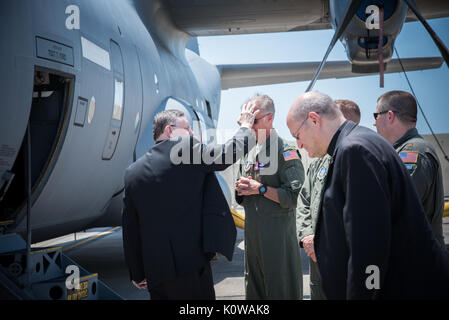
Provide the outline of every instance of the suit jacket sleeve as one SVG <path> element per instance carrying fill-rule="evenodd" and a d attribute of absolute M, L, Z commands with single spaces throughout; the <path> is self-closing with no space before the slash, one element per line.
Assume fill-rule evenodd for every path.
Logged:
<path fill-rule="evenodd" d="M 124 251 L 125 261 L 128 267 L 130 274 L 130 278 L 138 283 L 145 279 L 144 265 L 143 262 L 140 231 L 138 214 L 133 205 L 130 197 L 125 188 L 125 195 L 123 199 L 122 226 Z"/>
<path fill-rule="evenodd" d="M 343 212 L 343 221 L 349 253 L 349 258 L 347 266 L 347 299 L 371 299 L 379 292 L 370 285 L 375 284 L 375 271 L 371 271 L 373 266 L 379 270 L 378 276 L 380 288 L 382 288 L 382 280 L 385 276 L 390 249 L 391 233 L 390 218 L 390 198 L 388 178 L 385 167 L 367 150 L 360 146 L 353 146 L 348 149 L 341 151 L 340 163 L 335 162 L 335 170 L 340 170 L 345 201 Z"/>
<path fill-rule="evenodd" d="M 203 169 L 207 172 L 220 171 L 224 170 L 236 162 L 245 155 L 256 145 L 256 142 L 251 129 L 245 128 L 240 128 L 234 136 L 224 144 L 214 144 L 204 145 L 198 142 L 193 145 L 193 150 L 192 155 L 199 157 L 201 154 L 201 162 Z M 192 159 L 194 164 L 196 159 Z"/>
<path fill-rule="evenodd" d="M 215 173 L 210 173 L 205 177 L 203 196 L 203 250 L 206 254 L 211 252 L 210 259 L 214 256 L 216 252 L 220 253 L 226 257 L 230 262 L 232 259 L 236 238 L 236 227 L 227 202 L 223 194 L 219 183 L 216 177 Z"/>
<path fill-rule="evenodd" d="M 244 198 L 244 196 L 242 196 L 238 195 L 237 191 L 235 189 L 235 198 L 236 202 L 240 205 L 242 205 Z M 237 177 L 236 181 L 237 181 L 243 176 L 242 169 L 243 171 L 242 164 L 242 163 L 240 163 Z"/>

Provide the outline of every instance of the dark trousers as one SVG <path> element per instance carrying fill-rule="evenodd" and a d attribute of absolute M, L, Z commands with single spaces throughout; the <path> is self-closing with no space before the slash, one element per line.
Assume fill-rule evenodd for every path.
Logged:
<path fill-rule="evenodd" d="M 172 280 L 170 280 L 149 288 L 151 300 L 215 300 L 215 294 L 212 273 L 209 261 L 205 266 L 196 272 L 186 274 Z"/>

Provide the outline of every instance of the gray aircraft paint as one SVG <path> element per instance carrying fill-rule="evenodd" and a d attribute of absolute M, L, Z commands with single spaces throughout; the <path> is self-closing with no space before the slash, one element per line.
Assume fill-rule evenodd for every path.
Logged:
<path fill-rule="evenodd" d="M 17 1 L 1 1 L 0 35 L 2 40 L 0 59 L 2 106 L 0 110 L 0 178 L 12 167 L 17 158 L 28 123 L 33 96 L 34 73 L 36 69 L 56 74 L 62 79 L 71 79 L 70 95 L 60 135 L 56 140 L 50 163 L 37 183 L 38 187 L 33 195 L 32 218 L 33 242 L 46 239 L 96 226 L 119 225 L 124 171 L 133 160 L 134 151 L 138 158 L 154 144 L 152 137 L 152 121 L 155 113 L 166 108 L 168 99 L 181 100 L 191 116 L 204 119 L 203 127 L 214 128 L 220 111 L 221 76 L 219 70 L 192 51 L 185 49 L 188 39 L 194 35 L 244 33 L 329 28 L 327 1 L 322 1 L 316 6 L 304 1 L 252 1 L 250 5 L 239 7 L 239 1 L 220 1 L 202 2 L 204 11 L 193 10 L 198 3 L 194 1 L 169 1 L 165 7 L 161 1 L 138 0 L 75 0 L 71 1 L 35 0 Z M 117 73 L 111 51 L 111 41 L 117 44 L 122 57 L 123 69 L 120 73 L 124 84 L 123 111 L 117 144 L 110 160 L 103 160 L 105 146 L 110 135 L 113 112 L 115 80 Z M 311 5 L 318 22 L 285 20 L 281 13 L 290 10 L 292 5 L 297 12 Z M 80 9 L 80 29 L 68 29 L 65 24 L 68 17 L 66 9 L 71 4 Z M 211 20 L 201 20 L 208 11 L 210 16 L 218 12 L 222 15 L 232 17 L 228 31 L 223 20 L 215 30 Z M 255 23 L 248 18 L 257 7 L 267 13 L 280 6 L 284 8 L 277 17 L 267 15 Z M 16 219 L 6 232 L 25 232 L 25 219 Z M 438 3 L 443 10 L 443 16 L 447 16 L 447 7 Z M 208 117 L 206 101 L 210 104 L 211 118 Z M 436 14 L 427 8 L 425 13 L 431 16 Z M 282 74 L 288 82 L 288 74 Z"/>

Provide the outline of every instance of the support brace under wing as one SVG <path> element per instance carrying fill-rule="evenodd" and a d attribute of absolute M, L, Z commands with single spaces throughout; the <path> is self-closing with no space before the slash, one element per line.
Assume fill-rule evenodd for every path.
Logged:
<path fill-rule="evenodd" d="M 314 75 L 319 62 L 294 62 L 292 63 L 275 63 L 253 64 L 240 64 L 218 65 L 217 66 L 221 76 L 223 90 L 233 88 L 265 85 L 294 82 L 306 81 L 310 81 Z M 346 61 L 330 61 L 325 64 L 318 79 L 329 79 L 333 78 L 337 79 L 364 76 L 376 74 L 371 72 L 355 73 L 350 62 Z M 427 57 L 423 58 L 413 58 L 401 59 L 406 71 L 412 71 L 434 69 L 441 67 L 443 60 L 441 57 Z M 393 73 L 402 72 L 402 69 L 397 59 L 391 59 L 388 63 L 385 73 Z M 363 72 L 363 65 L 356 69 Z"/>

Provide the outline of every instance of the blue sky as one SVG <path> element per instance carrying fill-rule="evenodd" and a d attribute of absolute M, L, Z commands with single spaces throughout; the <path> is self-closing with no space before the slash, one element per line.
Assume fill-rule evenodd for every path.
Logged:
<path fill-rule="evenodd" d="M 245 35 L 229 36 L 199 37 L 200 55 L 212 64 L 223 64 L 285 62 L 321 61 L 333 35 L 333 30 Z M 362 115 L 361 124 L 374 130 L 372 114 L 375 110 L 377 98 L 383 93 L 392 90 L 401 90 L 410 91 L 404 74 L 385 74 L 385 88 L 379 88 L 379 75 L 336 80 L 337 79 L 320 80 L 316 82 L 314 89 L 330 95 L 333 99 L 351 99 L 359 105 Z M 222 90 L 220 115 L 217 127 L 221 129 L 237 129 L 236 120 L 241 104 L 248 98 L 257 93 L 267 94 L 274 99 L 276 110 L 275 127 L 283 138 L 289 138 L 290 134 L 286 125 L 286 115 L 294 99 L 306 90 L 308 82 L 292 83 Z M 435 132 L 440 133 L 449 133 L 449 69 L 444 63 L 441 68 L 432 70 L 409 72 L 408 76 L 419 101 Z M 417 22 L 405 23 L 396 41 L 396 47 L 401 58 L 415 57 L 440 56 L 440 53 L 422 25 Z M 429 20 L 429 24 L 449 48 L 449 18 Z M 327 61 L 347 59 L 343 45 L 338 41 Z M 422 134 L 431 133 L 419 112 L 417 127 Z"/>

